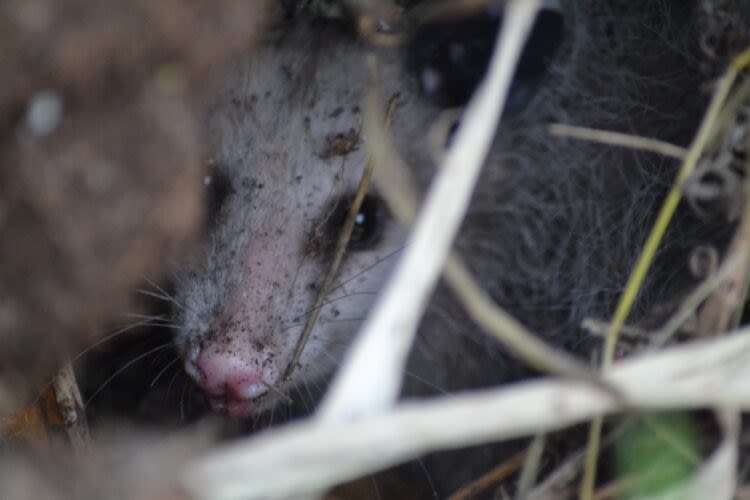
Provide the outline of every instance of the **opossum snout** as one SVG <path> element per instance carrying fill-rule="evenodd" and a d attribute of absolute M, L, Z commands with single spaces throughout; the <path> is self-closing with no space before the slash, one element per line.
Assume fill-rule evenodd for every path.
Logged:
<path fill-rule="evenodd" d="M 224 413 L 233 418 L 240 418 L 251 414 L 257 406 L 257 400 L 268 392 L 269 388 L 277 384 L 281 374 L 277 363 L 270 350 L 256 342 L 234 340 L 225 344 L 211 343 L 203 349 L 197 347 L 193 349 L 186 361 L 186 371 L 194 377 L 203 391 L 213 412 Z"/>

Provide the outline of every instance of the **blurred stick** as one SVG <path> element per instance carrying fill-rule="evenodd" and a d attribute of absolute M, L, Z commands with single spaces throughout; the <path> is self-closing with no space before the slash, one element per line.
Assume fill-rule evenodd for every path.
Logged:
<path fill-rule="evenodd" d="M 81 395 L 71 363 L 68 360 L 53 380 L 53 385 L 59 412 L 69 439 L 74 450 L 80 453 L 89 450 L 92 445 Z"/>
<path fill-rule="evenodd" d="M 552 135 L 589 141 L 655 153 L 680 160 L 684 159 L 687 153 L 686 149 L 666 142 L 654 139 L 616 132 L 576 126 L 565 124 L 553 124 L 549 126 L 549 130 Z"/>

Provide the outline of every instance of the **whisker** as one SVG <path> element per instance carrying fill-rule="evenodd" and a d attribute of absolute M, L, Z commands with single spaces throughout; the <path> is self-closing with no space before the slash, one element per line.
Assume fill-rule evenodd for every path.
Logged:
<path fill-rule="evenodd" d="M 161 294 L 157 294 L 146 290 L 142 290 L 143 293 L 164 300 L 173 304 L 180 309 L 184 309 L 183 305 L 171 295 L 162 288 L 155 283 L 149 280 L 146 280 L 148 284 L 155 288 Z"/>
<path fill-rule="evenodd" d="M 404 375 L 423 384 L 428 387 L 440 393 L 445 396 L 451 396 L 452 393 L 422 377 L 413 372 L 404 369 Z"/>
<path fill-rule="evenodd" d="M 422 470 L 427 481 L 429 487 L 432 493 L 433 498 L 438 499 L 439 497 L 435 486 L 430 473 L 428 469 L 424 463 L 423 459 L 420 458 L 416 460 L 418 464 Z"/>
<path fill-rule="evenodd" d="M 381 495 L 379 485 L 377 480 L 375 476 L 371 475 L 370 480 L 373 486 L 377 499 L 379 500 L 382 498 Z"/>
<path fill-rule="evenodd" d="M 321 399 L 321 388 L 317 381 L 320 378 L 316 377 L 314 379 L 309 381 L 305 381 L 305 385 L 310 396 L 312 404 L 312 409 L 316 409 Z"/>
<path fill-rule="evenodd" d="M 291 398 L 285 394 L 279 389 L 273 385 L 261 380 L 260 382 L 266 387 L 290 403 L 292 402 Z"/>
<path fill-rule="evenodd" d="M 180 416 L 181 420 L 185 421 L 185 395 L 188 385 L 184 383 L 183 388 L 180 397 Z"/>
<path fill-rule="evenodd" d="M 180 287 L 184 287 L 185 281 L 184 281 L 182 273 L 172 269 L 170 272 L 171 277 L 174 282 Z"/>
<path fill-rule="evenodd" d="M 349 318 L 337 318 L 327 321 L 323 324 L 333 323 L 352 322 L 362 322 L 366 320 L 366 316 L 361 316 L 363 317 Z"/>
<path fill-rule="evenodd" d="M 168 360 L 172 358 L 176 358 L 176 353 L 172 352 L 169 348 L 157 354 L 151 361 L 149 368 L 153 370 L 155 366 L 158 367 L 164 365 L 164 358 L 166 357 Z M 168 362 L 170 363 L 174 363 L 174 359 Z"/>
<path fill-rule="evenodd" d="M 145 320 L 149 320 L 155 323 L 159 322 L 164 325 L 176 325 L 176 323 L 167 317 L 163 315 L 152 315 L 136 313 L 127 313 L 120 316 L 127 318 L 131 318 Z"/>
<path fill-rule="evenodd" d="M 302 327 L 305 325 L 305 321 L 300 320 L 293 323 L 287 326 L 280 330 L 280 334 L 288 331 L 294 328 Z"/>
<path fill-rule="evenodd" d="M 259 414 L 251 420 L 251 426 L 250 432 L 253 433 L 257 432 L 260 427 L 261 429 L 261 422 L 265 417 L 265 408 L 261 407 Z M 273 415 L 273 408 L 271 411 Z"/>
<path fill-rule="evenodd" d="M 382 258 L 378 260 L 370 266 L 367 267 L 361 271 L 346 279 L 342 282 L 338 284 L 332 286 L 328 291 L 329 296 L 333 291 L 344 286 L 353 280 L 371 270 L 375 267 L 381 264 L 394 256 L 403 250 L 403 246 Z"/>
<path fill-rule="evenodd" d="M 76 361 L 89 352 L 104 343 L 111 340 L 116 337 L 133 329 L 144 326 L 149 326 L 153 325 L 153 318 L 147 318 L 122 328 L 112 333 L 107 335 L 98 341 L 83 350 L 73 357 L 71 361 Z"/>
<path fill-rule="evenodd" d="M 269 426 L 272 425 L 273 425 L 274 419 L 275 414 L 277 406 L 275 404 L 274 407 L 271 409 L 271 413 L 269 419 Z"/>
<path fill-rule="evenodd" d="M 179 376 L 182 372 L 179 370 L 177 370 L 170 381 L 167 388 L 167 392 L 165 397 L 168 399 L 170 394 L 173 383 L 177 380 Z"/>
<path fill-rule="evenodd" d="M 150 385 L 150 387 L 153 387 L 160 377 L 172 366 L 181 359 L 178 357 L 174 357 L 176 358 L 169 363 L 157 374 L 153 380 Z"/>
<path fill-rule="evenodd" d="M 150 350 L 145 353 L 138 356 L 121 367 L 100 386 L 87 400 L 84 405 L 85 408 L 114 378 L 138 361 L 148 356 L 165 349 L 171 347 L 171 343 L 167 343 Z"/>
<path fill-rule="evenodd" d="M 367 318 L 364 317 L 360 318 L 339 318 L 328 320 L 318 322 L 321 325 L 331 324 L 343 322 L 350 322 L 359 323 L 363 322 Z M 296 321 L 298 322 L 291 323 L 282 329 L 281 328 L 280 333 L 286 332 L 292 329 L 304 326 L 305 322 L 303 321 Z M 349 341 L 331 341 L 325 340 L 330 344 L 335 344 L 340 343 L 347 342 Z M 321 339 L 320 335 L 316 335 L 312 334 L 311 338 L 316 339 Z"/>
<path fill-rule="evenodd" d="M 165 297 L 168 301 L 172 303 L 182 311 L 188 311 L 192 313 L 197 319 L 201 316 L 195 310 L 186 303 L 183 304 L 179 301 L 172 295 L 156 284 L 149 280 L 146 281 Z"/>
<path fill-rule="evenodd" d="M 187 390 L 190 387 L 186 381 L 184 384 L 186 388 L 188 412 L 193 412 L 194 404 L 193 399 L 195 395 L 195 392 L 191 390 Z"/>
<path fill-rule="evenodd" d="M 295 405 L 297 408 L 301 407 L 305 413 L 309 413 L 309 403 L 306 399 L 305 395 L 301 392 L 301 388 L 299 384 L 297 384 L 288 388 L 288 392 L 292 398 L 293 403 L 291 405 L 287 405 L 285 409 L 286 413 L 285 417 L 287 420 L 291 419 L 294 412 Z"/>
<path fill-rule="evenodd" d="M 355 296 L 360 295 L 375 295 L 379 292 L 375 291 L 362 291 L 360 292 L 354 292 L 344 295 L 330 299 L 326 299 L 324 302 L 319 305 L 319 309 L 321 309 L 325 306 L 330 305 L 338 301 Z M 302 322 L 304 318 L 316 309 L 314 305 L 308 310 L 295 317 L 292 321 Z"/>
<path fill-rule="evenodd" d="M 144 289 L 136 289 L 136 292 L 143 295 L 155 298 L 161 300 L 165 302 L 172 303 L 178 306 L 180 305 L 169 296 L 154 292 Z"/>

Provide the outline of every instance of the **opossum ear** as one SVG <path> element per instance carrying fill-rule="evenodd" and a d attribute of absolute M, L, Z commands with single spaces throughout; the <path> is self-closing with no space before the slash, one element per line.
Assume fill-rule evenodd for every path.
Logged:
<path fill-rule="evenodd" d="M 459 17 L 455 13 L 422 23 L 415 30 L 408 46 L 407 68 L 417 76 L 421 88 L 427 96 L 441 106 L 454 107 L 465 105 L 485 74 L 503 16 L 503 8 L 493 7 Z M 506 108 L 510 112 L 520 111 L 535 92 L 536 88 L 556 50 L 563 40 L 564 26 L 561 12 L 557 8 L 548 7 L 540 11 L 519 62 Z"/>

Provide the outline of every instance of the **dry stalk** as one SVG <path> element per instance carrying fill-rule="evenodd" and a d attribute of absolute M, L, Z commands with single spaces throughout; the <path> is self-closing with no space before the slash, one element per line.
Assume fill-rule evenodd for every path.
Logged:
<path fill-rule="evenodd" d="M 557 136 L 589 141 L 634 149 L 641 151 L 657 153 L 662 155 L 680 160 L 684 159 L 687 153 L 686 149 L 663 141 L 617 132 L 581 127 L 565 124 L 552 124 L 549 128 L 550 134 Z"/>

